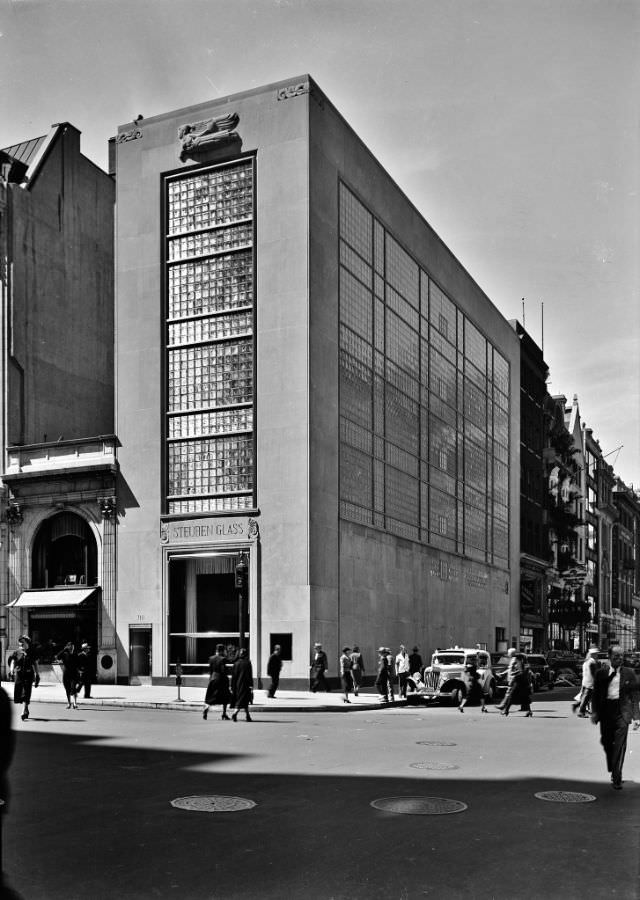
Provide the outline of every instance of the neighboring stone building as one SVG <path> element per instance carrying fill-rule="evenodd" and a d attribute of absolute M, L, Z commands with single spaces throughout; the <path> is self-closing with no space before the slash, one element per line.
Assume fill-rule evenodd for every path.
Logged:
<path fill-rule="evenodd" d="M 617 515 L 612 498 L 612 492 L 615 480 L 612 466 L 608 465 L 598 442 L 594 437 L 591 429 L 585 427 L 584 432 L 586 493 L 585 498 L 585 546 L 586 558 L 585 599 L 589 606 L 591 620 L 586 630 L 590 644 L 602 647 L 608 646 L 608 632 L 611 628 L 612 614 L 611 578 L 613 525 Z"/>
<path fill-rule="evenodd" d="M 640 498 L 635 490 L 617 477 L 612 496 L 617 515 L 613 528 L 612 596 L 610 629 L 607 634 L 610 643 L 618 643 L 626 650 L 640 648 L 640 575 L 639 571 L 640 539 Z"/>
<path fill-rule="evenodd" d="M 519 464 L 520 358 L 518 336 L 310 78 L 305 76 L 122 126 L 111 146 L 116 185 L 116 403 L 123 491 L 119 493 L 117 618 L 119 679 L 167 678 L 179 660 L 186 674 L 202 673 L 214 643 L 248 644 L 256 673 L 264 674 L 267 655 L 276 641 L 284 648 L 283 683 L 305 686 L 313 641 L 322 641 L 335 676 L 340 647 L 358 642 L 371 672 L 376 647 L 417 641 L 424 651 L 454 643 L 503 648 L 519 636 Z"/>
<path fill-rule="evenodd" d="M 22 632 L 28 632 L 41 647 L 46 661 L 48 650 L 69 640 L 89 640 L 99 653 L 99 675 L 106 680 L 114 678 L 115 526 L 116 459 L 113 432 L 113 180 L 80 153 L 80 133 L 69 123 L 54 125 L 48 135 L 0 150 L 0 287 L 2 291 L 2 394 L 0 477 L 3 481 L 0 568 L 7 576 L 0 579 L 0 618 L 1 666 Z"/>
<path fill-rule="evenodd" d="M 546 383 L 549 372 L 541 350 L 518 321 L 512 320 L 511 324 L 520 340 L 520 578 L 520 648 L 529 652 L 543 652 L 547 646 L 547 593 L 549 569 L 551 565 L 548 520 L 549 497 L 544 450 L 547 440 L 547 419 L 545 413 Z"/>

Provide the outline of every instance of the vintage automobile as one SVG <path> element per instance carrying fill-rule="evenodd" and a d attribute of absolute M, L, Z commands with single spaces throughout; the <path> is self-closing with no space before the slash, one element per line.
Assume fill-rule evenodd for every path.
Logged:
<path fill-rule="evenodd" d="M 532 687 L 534 691 L 539 691 L 545 688 L 553 691 L 555 678 L 553 670 L 549 666 L 545 657 L 543 654 L 526 654 L 526 663 L 531 674 Z"/>
<path fill-rule="evenodd" d="M 424 700 L 447 700 L 456 705 L 460 703 L 466 693 L 465 666 L 474 662 L 478 671 L 480 683 L 487 699 L 492 700 L 496 697 L 496 684 L 492 669 L 489 652 L 475 648 L 456 647 L 439 650 L 433 653 L 430 665 L 425 667 L 423 675 L 424 684 L 418 691 Z"/>

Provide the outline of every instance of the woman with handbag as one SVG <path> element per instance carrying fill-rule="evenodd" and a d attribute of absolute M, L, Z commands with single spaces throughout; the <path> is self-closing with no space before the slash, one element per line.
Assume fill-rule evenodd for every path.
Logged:
<path fill-rule="evenodd" d="M 238 657 L 233 666 L 231 685 L 231 689 L 235 711 L 232 716 L 232 720 L 236 723 L 239 710 L 244 710 L 247 723 L 252 720 L 249 711 L 249 706 L 253 699 L 253 683 L 252 664 L 248 657 L 248 653 L 245 648 L 241 648 L 238 653 Z"/>

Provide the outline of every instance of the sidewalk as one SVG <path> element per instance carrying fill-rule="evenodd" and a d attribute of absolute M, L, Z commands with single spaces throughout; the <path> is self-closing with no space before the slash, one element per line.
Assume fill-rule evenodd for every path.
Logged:
<path fill-rule="evenodd" d="M 96 684 L 91 686 L 91 699 L 84 699 L 80 693 L 77 704 L 84 709 L 92 706 L 129 707 L 191 711 L 202 711 L 205 689 L 198 687 L 180 687 L 180 701 L 176 685 L 112 685 Z M 350 694 L 350 704 L 344 703 L 342 692 L 314 693 L 307 691 L 278 690 L 276 699 L 267 698 L 267 691 L 255 689 L 252 710 L 259 712 L 283 711 L 294 712 L 346 712 L 404 706 L 407 702 L 398 700 L 391 703 L 381 703 L 376 693 L 360 694 L 357 698 Z M 66 696 L 62 684 L 43 682 L 38 687 L 33 689 L 31 704 L 40 702 L 66 704 Z M 2 686 L 9 696 L 13 698 L 13 682 L 3 682 Z"/>

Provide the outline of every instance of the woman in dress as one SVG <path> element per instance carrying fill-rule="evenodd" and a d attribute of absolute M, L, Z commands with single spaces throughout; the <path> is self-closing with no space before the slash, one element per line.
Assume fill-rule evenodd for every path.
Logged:
<path fill-rule="evenodd" d="M 232 716 L 233 721 L 236 722 L 239 710 L 244 710 L 247 723 L 252 721 L 249 711 L 249 706 L 252 701 L 253 683 L 252 664 L 248 657 L 248 653 L 245 648 L 241 648 L 238 652 L 237 658 L 233 665 L 232 680 L 231 684 L 233 700 L 235 711 Z"/>
<path fill-rule="evenodd" d="M 67 698 L 67 709 L 72 708 L 77 709 L 77 696 L 79 676 L 78 671 L 78 657 L 75 651 L 75 645 L 69 641 L 55 659 L 61 663 L 62 671 L 62 679 Z"/>
<path fill-rule="evenodd" d="M 479 701 L 481 704 L 481 709 L 483 713 L 487 712 L 485 701 L 485 695 L 480 680 L 480 676 L 475 662 L 470 662 L 465 667 L 465 673 L 466 691 L 459 705 L 459 711 L 463 714 L 465 705 L 471 700 L 472 702 Z"/>
<path fill-rule="evenodd" d="M 40 678 L 35 654 L 31 647 L 31 640 L 24 635 L 19 638 L 18 648 L 9 658 L 9 677 L 14 679 L 14 704 L 24 704 L 21 717 L 23 721 L 29 718 L 29 705 L 33 688 L 38 686 Z"/>
<path fill-rule="evenodd" d="M 230 720 L 226 710 L 230 700 L 229 679 L 226 670 L 226 658 L 223 644 L 217 644 L 216 649 L 216 654 L 209 659 L 209 682 L 204 700 L 203 719 L 207 719 L 210 706 L 222 704 L 222 712 L 221 719 Z"/>

